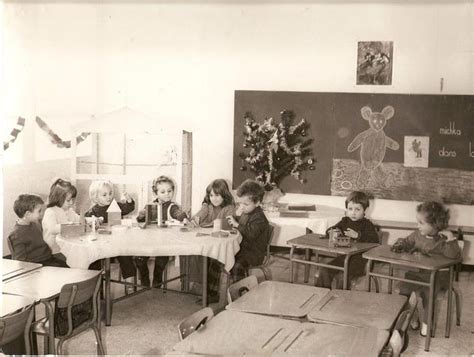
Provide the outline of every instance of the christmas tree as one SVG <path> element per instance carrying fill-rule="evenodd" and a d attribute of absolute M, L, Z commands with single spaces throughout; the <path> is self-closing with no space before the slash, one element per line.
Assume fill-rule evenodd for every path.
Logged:
<path fill-rule="evenodd" d="M 273 118 L 266 118 L 262 124 L 257 123 L 250 112 L 245 113 L 245 126 L 243 147 L 249 149 L 249 153 L 240 153 L 240 158 L 244 161 L 241 170 L 244 171 L 248 168 L 255 173 L 256 180 L 262 183 L 267 191 L 271 190 L 278 187 L 282 179 L 290 175 L 302 183 L 306 183 L 306 179 L 302 177 L 302 171 L 315 169 L 311 146 L 312 140 L 304 138 L 307 134 L 309 125 L 305 119 L 301 119 L 298 123 L 293 125 L 294 117 L 294 113 L 288 109 L 281 112 L 281 122 L 277 124 L 273 122 Z"/>

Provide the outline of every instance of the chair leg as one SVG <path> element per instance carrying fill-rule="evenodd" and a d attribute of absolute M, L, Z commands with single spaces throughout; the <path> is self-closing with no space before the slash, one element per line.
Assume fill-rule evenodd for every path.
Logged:
<path fill-rule="evenodd" d="M 44 352 L 45 355 L 50 353 L 49 348 L 49 338 L 46 334 L 43 339 L 43 344 L 44 344 L 43 348 Z"/>
<path fill-rule="evenodd" d="M 65 341 L 65 339 L 59 339 L 59 341 L 57 347 L 57 354 L 59 355 L 63 355 L 62 348 L 63 344 Z"/>
<path fill-rule="evenodd" d="M 459 326 L 460 326 L 461 322 L 461 305 L 460 296 L 458 291 L 454 289 L 453 291 L 454 293 L 455 299 L 456 317 L 456 325 Z"/>
<path fill-rule="evenodd" d="M 92 326 L 92 328 L 95 334 L 97 343 L 97 351 L 98 355 L 105 355 L 105 351 L 104 350 L 102 341 L 100 332 L 98 330 L 95 326 Z"/>
<path fill-rule="evenodd" d="M 372 277 L 373 281 L 374 281 L 375 289 L 376 293 L 379 293 L 380 289 L 379 281 L 378 281 L 377 277 Z"/>

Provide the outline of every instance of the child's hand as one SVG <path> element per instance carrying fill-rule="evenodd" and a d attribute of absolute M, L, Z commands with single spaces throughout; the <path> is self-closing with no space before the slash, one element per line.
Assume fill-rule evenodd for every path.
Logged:
<path fill-rule="evenodd" d="M 184 218 L 182 222 L 185 226 L 186 225 L 190 223 L 188 219 L 186 218 Z"/>
<path fill-rule="evenodd" d="M 438 232 L 442 235 L 447 238 L 447 240 L 446 242 L 454 241 L 457 240 L 453 233 L 452 232 L 447 230 L 442 230 L 444 231 Z"/>
<path fill-rule="evenodd" d="M 146 211 L 144 210 L 140 210 L 138 214 L 138 217 L 136 217 L 141 219 L 145 217 L 146 215 Z"/>
<path fill-rule="evenodd" d="M 240 217 L 243 213 L 243 207 L 240 205 L 239 205 L 235 212 L 235 215 Z"/>
<path fill-rule="evenodd" d="M 350 228 L 348 228 L 344 233 L 344 235 L 353 239 L 357 239 L 359 236 L 358 232 L 357 232 L 354 230 Z"/>
<path fill-rule="evenodd" d="M 121 199 L 123 201 L 125 201 L 129 203 L 132 202 L 132 198 L 131 197 L 127 192 L 123 192 Z"/>
<path fill-rule="evenodd" d="M 227 216 L 226 219 L 230 225 L 234 228 L 237 228 L 239 224 L 236 219 L 232 216 Z"/>

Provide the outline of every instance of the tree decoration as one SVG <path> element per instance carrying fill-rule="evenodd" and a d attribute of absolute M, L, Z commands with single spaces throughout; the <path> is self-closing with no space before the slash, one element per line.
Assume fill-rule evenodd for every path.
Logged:
<path fill-rule="evenodd" d="M 309 127 L 307 121 L 303 118 L 297 124 L 293 125 L 294 117 L 294 113 L 289 110 L 284 110 L 280 113 L 281 117 L 281 123 L 274 123 L 272 118 L 265 118 L 262 124 L 257 123 L 250 112 L 245 113 L 244 137 L 243 148 L 250 148 L 249 153 L 240 153 L 239 156 L 243 162 L 241 171 L 245 171 L 248 166 L 251 171 L 255 173 L 256 180 L 262 183 L 267 191 L 271 190 L 279 186 L 281 180 L 287 176 L 292 176 L 301 183 L 306 183 L 306 181 L 302 176 L 302 172 L 309 169 L 314 170 L 314 165 L 315 160 L 312 156 L 312 139 L 303 139 L 302 137 L 306 135 Z"/>

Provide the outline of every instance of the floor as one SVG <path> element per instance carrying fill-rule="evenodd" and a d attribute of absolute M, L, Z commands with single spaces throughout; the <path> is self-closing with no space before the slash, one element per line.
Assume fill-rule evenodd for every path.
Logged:
<path fill-rule="evenodd" d="M 168 353 L 179 340 L 177 328 L 178 324 L 182 319 L 201 308 L 197 301 L 197 296 L 153 289 L 120 301 L 114 305 L 112 326 L 103 328 L 103 339 L 105 343 L 107 354 L 134 355 L 163 355 Z M 403 356 L 418 355 L 472 355 L 474 351 L 474 288 L 474 272 L 461 272 L 459 278 L 455 285 L 461 291 L 462 303 L 462 318 L 460 327 L 455 325 L 454 317 L 450 336 L 447 340 L 444 336 L 446 300 L 441 300 L 436 336 L 431 342 L 430 352 L 424 352 L 424 338 L 420 336 L 418 331 L 409 331 L 409 345 Z M 65 352 L 69 354 L 83 355 L 96 353 L 95 340 L 92 332 L 85 332 L 65 344 Z M 288 281 L 289 270 L 289 261 L 279 258 L 272 258 L 271 267 L 274 280 L 283 281 Z M 116 285 L 112 291 L 115 296 L 123 295 L 124 290 L 122 286 Z M 224 308 L 224 301 L 210 305 L 217 312 Z M 357 290 L 364 290 L 364 282 L 361 278 L 353 288 Z M 297 283 L 302 283 L 303 270 L 301 266 L 297 271 Z M 386 291 L 386 284 L 382 283 L 382 291 Z M 178 268 L 172 267 L 170 274 Z M 178 288 L 178 282 L 171 284 Z M 313 277 L 308 283 L 313 284 Z M 223 283 L 221 290 L 224 291 L 225 287 Z"/>

